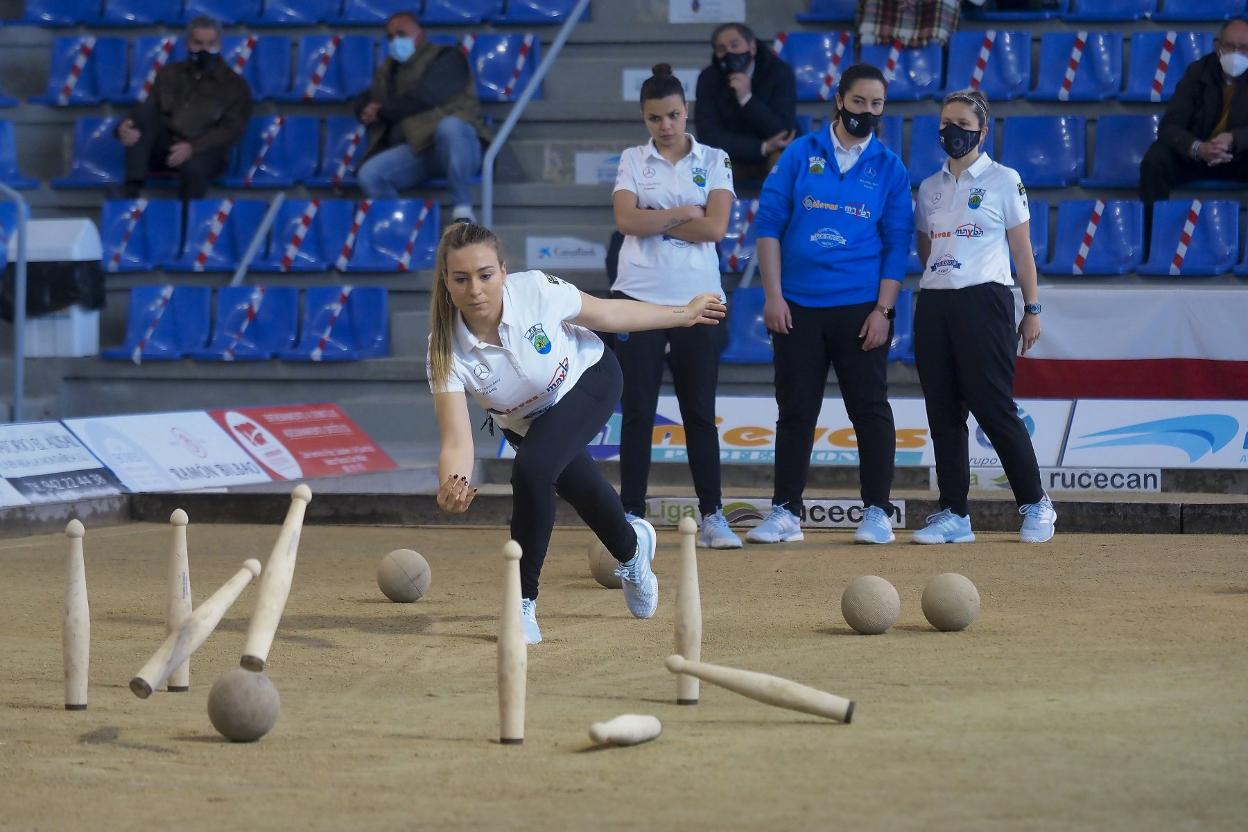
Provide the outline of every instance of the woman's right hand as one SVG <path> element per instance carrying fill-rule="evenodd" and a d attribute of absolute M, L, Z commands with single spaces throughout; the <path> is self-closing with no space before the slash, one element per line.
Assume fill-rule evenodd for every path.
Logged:
<path fill-rule="evenodd" d="M 768 331 L 779 334 L 788 335 L 792 325 L 792 318 L 790 308 L 782 296 L 774 299 L 766 298 L 764 306 L 764 322 Z"/>
<path fill-rule="evenodd" d="M 465 512 L 477 494 L 477 489 L 470 487 L 468 477 L 458 474 L 451 474 L 440 487 L 437 498 L 437 503 L 442 510 L 451 513 L 457 514 Z"/>

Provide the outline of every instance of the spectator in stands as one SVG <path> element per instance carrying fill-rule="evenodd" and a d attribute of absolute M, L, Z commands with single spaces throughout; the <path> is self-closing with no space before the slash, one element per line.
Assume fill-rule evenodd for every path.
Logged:
<path fill-rule="evenodd" d="M 1169 198 L 1172 187 L 1197 179 L 1214 179 L 1248 181 L 1248 72 L 1248 20 L 1232 19 L 1222 26 L 1215 41 L 1215 52 L 1189 65 L 1168 104 L 1158 130 L 1158 138 L 1142 159 L 1140 189 L 1150 224 L 1153 201 Z"/>
<path fill-rule="evenodd" d="M 730 158 L 723 150 L 701 144 L 686 132 L 687 106 L 681 82 L 663 62 L 641 86 L 641 114 L 651 140 L 645 144 L 622 152 L 612 201 L 617 227 L 624 235 L 612 297 L 677 306 L 693 294 L 710 293 L 723 297 L 716 245 L 725 235 L 735 196 Z M 677 326 L 617 337 L 615 348 L 624 378 L 620 446 L 621 499 L 627 513 L 644 518 L 655 414 L 666 363 L 670 369 L 683 420 L 689 462 L 701 517 L 699 545 L 714 548 L 740 548 L 742 544 L 722 514 L 719 437 L 716 422 L 716 396 L 721 340 L 714 329 Z"/>
<path fill-rule="evenodd" d="M 438 505 L 447 513 L 466 512 L 476 493 L 468 481 L 474 467 L 473 427 L 469 419 L 466 392 L 497 421 L 516 454 L 512 472 L 511 537 L 521 545 L 522 628 L 528 644 L 542 641 L 535 612 L 540 574 L 554 524 L 556 493 L 570 503 L 617 561 L 627 607 L 635 618 L 651 618 L 658 606 L 658 582 L 651 569 L 656 543 L 655 529 L 644 519 L 627 518 L 615 490 L 604 478 L 585 447 L 609 421 L 622 392 L 621 372 L 616 358 L 590 330 L 636 332 L 680 326 L 717 325 L 726 312 L 717 294 L 705 292 L 678 306 L 659 306 L 634 301 L 598 299 L 555 277 L 536 270 L 508 274 L 497 235 L 480 225 L 455 223 L 445 230 L 437 250 L 427 370 L 440 436 Z"/>
<path fill-rule="evenodd" d="M 793 71 L 768 45 L 759 43 L 751 29 L 741 23 L 728 23 L 717 26 L 712 35 L 713 58 L 710 65 L 699 74 L 696 90 L 695 125 L 698 138 L 703 144 L 726 150 L 733 163 L 739 178 L 762 180 L 796 134 L 796 83 Z"/>
<path fill-rule="evenodd" d="M 887 398 L 887 362 L 892 322 L 914 228 L 909 177 L 902 160 L 873 136 L 885 105 L 886 81 L 875 66 L 860 64 L 849 67 L 840 79 L 835 97 L 836 117 L 829 127 L 799 138 L 788 147 L 764 183 L 756 219 L 758 260 L 765 293 L 764 323 L 772 335 L 778 417 L 776 432 L 775 484 L 770 515 L 746 535 L 749 542 L 774 543 L 801 539 L 802 499 L 830 364 L 834 368 L 845 406 L 857 439 L 864 517 L 854 536 L 857 543 L 892 543 L 890 491 L 893 477 L 896 436 L 892 411 Z"/>
<path fill-rule="evenodd" d="M 188 60 L 168 63 L 156 76 L 150 95 L 117 126 L 116 135 L 126 149 L 124 196 L 135 199 L 149 173 L 175 173 L 179 180 L 182 200 L 203 198 L 211 181 L 227 171 L 231 149 L 242 139 L 252 112 L 250 85 L 221 59 L 221 25 L 217 20 L 202 16 L 194 18 L 187 27 Z"/>
<path fill-rule="evenodd" d="M 416 16 L 402 11 L 391 16 L 385 24 L 388 57 L 374 75 L 370 89 L 356 98 L 353 108 L 361 123 L 368 127 L 368 150 L 358 173 L 359 184 L 369 198 L 397 198 L 401 191 L 433 178 L 445 178 L 452 195 L 454 220 L 475 221 L 471 193 L 471 179 L 479 173 L 482 156 L 481 142 L 488 137 L 480 116 L 475 84 L 466 57 L 457 46 L 440 46 L 429 42 Z"/>
<path fill-rule="evenodd" d="M 914 211 L 919 259 L 924 264 L 914 326 L 917 369 L 924 394 L 940 489 L 940 508 L 912 538 L 915 543 L 930 544 L 974 542 L 967 501 L 970 482 L 967 413 L 972 412 L 999 455 L 1024 520 L 1019 536 L 1024 543 L 1043 543 L 1052 538 L 1057 515 L 1042 485 L 1036 454 L 1013 397 L 1015 355 L 1020 341 L 1024 353 L 1034 345 L 1041 333 L 1037 276 L 1029 229 L 1030 216 L 1025 188 L 1017 172 L 996 162 L 980 150 L 989 130 L 989 103 L 982 91 L 964 90 L 946 96 L 941 109 L 939 141 L 949 158 L 940 170 L 921 182 Z M 1016 327 L 1011 258 L 1015 264 L 1024 302 L 1023 318 Z"/>

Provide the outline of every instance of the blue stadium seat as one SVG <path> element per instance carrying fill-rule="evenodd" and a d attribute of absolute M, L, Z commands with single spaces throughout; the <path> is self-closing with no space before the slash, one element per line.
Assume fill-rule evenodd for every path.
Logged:
<path fill-rule="evenodd" d="M 353 116 L 332 116 L 325 119 L 325 137 L 317 174 L 304 180 L 307 187 L 336 188 L 356 185 L 356 172 L 367 148 L 366 128 Z"/>
<path fill-rule="evenodd" d="M 145 100 L 150 91 L 150 85 L 154 82 L 155 74 L 168 63 L 184 60 L 187 56 L 184 39 L 175 35 L 140 36 L 131 43 L 131 70 L 128 76 L 128 82 L 115 99 L 111 99 L 113 103 L 130 104 Z"/>
<path fill-rule="evenodd" d="M 1026 96 L 1033 100 L 1099 101 L 1117 97 L 1122 87 L 1122 36 L 1115 32 L 1053 32 L 1042 35 L 1038 75 L 1035 89 Z M 1077 39 L 1082 34 L 1085 38 L 1080 60 L 1068 90 L 1064 89 L 1065 78 Z"/>
<path fill-rule="evenodd" d="M 1003 124 L 1000 162 L 1017 170 L 1027 187 L 1066 187 L 1076 184 L 1085 173 L 1086 118 L 1079 116 L 1016 116 L 1005 119 Z"/>
<path fill-rule="evenodd" d="M 1081 264 L 1077 264 L 1083 242 L 1093 216 L 1096 200 L 1066 200 L 1059 203 L 1056 232 L 1052 259 L 1041 267 L 1047 275 L 1121 275 L 1135 270 L 1143 260 L 1143 205 L 1137 200 L 1112 200 L 1105 203 L 1090 244 Z"/>
<path fill-rule="evenodd" d="M 978 87 L 994 102 L 1019 98 L 1026 94 L 1030 86 L 1031 70 L 1031 37 L 1025 32 L 988 30 L 984 31 L 958 31 L 952 35 L 948 51 L 949 59 L 944 92 L 949 92 L 976 86 L 975 76 L 980 55 L 991 36 L 991 45 Z"/>
<path fill-rule="evenodd" d="M 830 101 L 834 99 L 836 86 L 842 72 L 854 63 L 853 38 L 849 31 L 837 32 L 803 32 L 777 33 L 774 43 L 774 49 L 793 70 L 796 76 L 797 101 Z"/>
<path fill-rule="evenodd" d="M 47 27 L 62 27 L 80 24 L 93 24 L 99 21 L 100 13 L 100 0 L 25 0 L 25 16 L 19 20 L 5 22 L 11 24 L 24 23 Z"/>
<path fill-rule="evenodd" d="M 1155 141 L 1161 114 L 1156 113 L 1148 115 L 1102 115 L 1095 122 L 1096 139 L 1090 175 L 1080 180 L 1082 187 L 1109 188 L 1137 187 L 1140 176 L 1140 162 L 1151 144 Z"/>
<path fill-rule="evenodd" d="M 149 26 L 161 23 L 177 23 L 181 20 L 182 0 L 105 0 L 99 25 L 108 26 Z"/>
<path fill-rule="evenodd" d="M 222 179 L 225 186 L 237 188 L 288 188 L 315 174 L 319 144 L 320 121 L 316 118 L 308 116 L 259 116 L 251 119 L 241 142 L 233 152 L 231 171 Z"/>
<path fill-rule="evenodd" d="M 504 12 L 491 18 L 494 24 L 510 25 L 514 24 L 529 25 L 557 24 L 564 23 L 576 4 L 576 0 L 507 0 Z M 588 22 L 590 18 L 590 6 L 587 5 L 580 22 Z"/>
<path fill-rule="evenodd" d="M 1041 9 L 1015 10 L 996 10 L 994 0 L 990 0 L 983 6 L 967 5 L 963 12 L 967 19 L 976 20 L 1019 21 L 1048 20 L 1060 16 L 1068 8 L 1070 0 L 1058 0 L 1050 7 Z"/>
<path fill-rule="evenodd" d="M 136 356 L 145 361 L 178 360 L 203 347 L 209 335 L 210 315 L 210 287 L 202 286 L 138 286 L 131 288 L 125 338 L 121 347 L 102 351 L 102 358 L 114 360 L 135 360 Z"/>
<path fill-rule="evenodd" d="M 758 207 L 758 200 L 744 199 L 734 199 L 726 234 L 719 246 L 721 271 L 729 273 L 743 273 L 755 252 L 755 230 L 753 220 Z"/>
<path fill-rule="evenodd" d="M 369 87 L 374 69 L 374 39 L 366 35 L 307 35 L 298 42 L 295 62 L 296 68 L 295 79 L 288 93 L 275 96 L 279 101 L 343 102 Z M 330 56 L 328 64 L 323 66 L 325 56 Z"/>
<path fill-rule="evenodd" d="M 1160 0 L 1160 10 L 1151 17 L 1155 21 L 1219 21 L 1237 17 L 1243 17 L 1248 11 L 1248 4 L 1243 0 Z"/>
<path fill-rule="evenodd" d="M 265 0 L 263 10 L 260 19 L 256 21 L 256 25 L 271 26 L 302 26 L 320 23 L 336 23 L 340 20 L 342 0 Z"/>
<path fill-rule="evenodd" d="M 316 272 L 327 271 L 333 267 L 350 232 L 355 206 L 350 200 L 322 200 L 288 199 L 279 210 L 271 233 L 268 255 L 253 262 L 251 269 L 258 272 Z"/>
<path fill-rule="evenodd" d="M 469 58 L 476 84 L 478 97 L 480 101 L 508 102 L 517 100 L 529 82 L 540 61 L 540 43 L 534 34 L 519 35 L 491 34 L 477 35 L 474 39 Z M 540 87 L 534 96 L 535 101 L 542 97 Z"/>
<path fill-rule="evenodd" d="M 366 25 L 373 26 L 383 24 L 388 17 L 396 12 L 413 10 L 414 4 L 408 0 L 345 0 L 341 14 L 336 22 L 349 25 Z"/>
<path fill-rule="evenodd" d="M 1236 276 L 1248 277 L 1248 253 L 1247 251 L 1243 262 L 1236 266 L 1233 272 Z M 0 254 L 2 254 L 2 246 L 0 246 Z"/>
<path fill-rule="evenodd" d="M 1164 102 L 1169 100 L 1189 64 L 1213 51 L 1213 32 L 1136 32 L 1131 37 L 1126 89 L 1118 98 L 1124 101 L 1141 101 Z M 1157 86 L 1157 75 L 1162 66 L 1163 48 L 1168 40 L 1172 42 L 1161 85 Z"/>
<path fill-rule="evenodd" d="M 179 200 L 140 200 L 107 200 L 103 205 L 100 226 L 103 265 L 106 272 L 140 272 L 154 270 L 177 256 L 182 226 L 182 206 Z"/>
<path fill-rule="evenodd" d="M 1047 261 L 1048 253 L 1049 229 L 1049 205 L 1045 200 L 1028 199 L 1030 218 L 1029 231 L 1033 252 L 1033 256 L 1038 269 Z"/>
<path fill-rule="evenodd" d="M 899 292 L 895 307 L 895 318 L 893 324 L 893 331 L 889 347 L 888 360 L 908 364 L 915 364 L 915 357 L 913 333 L 914 309 L 914 299 L 912 291 L 908 289 L 903 289 Z"/>
<path fill-rule="evenodd" d="M 299 312 L 297 287 L 228 286 L 218 289 L 213 333 L 208 346 L 190 353 L 193 359 L 207 361 L 238 361 L 271 359 L 280 351 L 293 347 L 296 339 Z"/>
<path fill-rule="evenodd" d="M 905 269 L 905 273 L 909 275 L 920 275 L 923 271 L 923 267 L 919 260 L 917 248 L 917 239 L 912 238 L 909 245 L 909 252 Z"/>
<path fill-rule="evenodd" d="M 1060 15 L 1064 21 L 1138 21 L 1151 15 L 1157 9 L 1157 0 L 1070 0 L 1069 8 Z"/>
<path fill-rule="evenodd" d="M 79 118 L 75 123 L 73 135 L 73 155 L 68 176 L 51 180 L 52 187 L 59 189 L 92 188 L 120 184 L 124 174 L 124 148 L 114 134 L 120 117 L 97 118 L 98 117 Z"/>
<path fill-rule="evenodd" d="M 899 50 L 897 62 L 887 90 L 888 101 L 911 101 L 939 97 L 943 79 L 942 69 L 943 59 L 940 44 L 933 43 L 923 48 Z M 863 45 L 860 62 L 874 65 L 883 70 L 887 79 L 889 75 L 887 65 L 893 46 L 867 46 Z"/>
<path fill-rule="evenodd" d="M 433 268 L 435 252 L 440 235 L 440 206 L 434 200 L 400 199 L 380 199 L 367 201 L 368 208 L 343 271 L 350 272 L 390 272 Z M 360 209 L 367 203 L 361 202 Z"/>
<path fill-rule="evenodd" d="M 1229 273 L 1239 259 L 1239 203 L 1231 200 L 1201 200 L 1173 199 L 1154 202 L 1149 260 L 1138 268 L 1138 273 L 1144 275 L 1207 276 Z M 1199 212 L 1189 240 L 1183 242 L 1185 225 L 1190 215 L 1199 205 Z"/>
<path fill-rule="evenodd" d="M 18 102 L 17 99 L 11 97 L 0 93 L 0 108 L 9 108 L 17 106 Z"/>
<path fill-rule="evenodd" d="M 808 12 L 796 14 L 796 20 L 801 23 L 854 22 L 857 6 L 857 0 L 810 0 Z"/>
<path fill-rule="evenodd" d="M 8 120 L 0 120 L 0 182 L 17 189 L 31 189 L 38 186 L 38 182 L 22 175 L 18 168 L 17 161 L 17 149 L 13 122 Z"/>
<path fill-rule="evenodd" d="M 916 187 L 927 177 L 939 171 L 948 157 L 939 144 L 939 127 L 940 117 L 936 115 L 922 115 L 914 117 L 911 121 L 911 134 L 908 169 L 912 185 Z M 992 124 L 990 122 L 988 135 L 983 148 L 992 156 L 995 138 Z"/>
<path fill-rule="evenodd" d="M 114 98 L 121 94 L 127 75 L 127 44 L 124 38 L 85 36 L 56 37 L 51 48 L 51 67 L 45 94 L 30 98 L 31 103 L 59 106 L 95 105 Z M 79 63 L 85 55 L 85 62 L 79 68 Z"/>
<path fill-rule="evenodd" d="M 256 230 L 260 227 L 267 205 L 264 201 L 240 199 L 202 199 L 191 201 L 187 209 L 186 232 L 180 256 L 164 264 L 166 270 L 204 272 L 231 272 L 237 267 Z"/>
<path fill-rule="evenodd" d="M 877 138 L 900 158 L 904 159 L 903 148 L 903 133 L 904 117 L 886 115 L 881 118 Z"/>
<path fill-rule="evenodd" d="M 17 206 L 11 202 L 0 202 L 0 272 L 7 266 L 7 258 L 8 242 L 11 238 L 16 228 Z"/>
<path fill-rule="evenodd" d="M 733 292 L 729 301 L 728 330 L 728 345 L 720 357 L 721 362 L 740 364 L 770 364 L 773 359 L 771 339 L 763 319 L 764 293 L 762 286 L 737 287 Z"/>
<path fill-rule="evenodd" d="M 186 0 L 182 16 L 184 23 L 198 16 L 206 16 L 220 21 L 223 25 L 248 24 L 260 21 L 262 14 L 262 0 Z"/>
<path fill-rule="evenodd" d="M 420 16 L 422 25 L 464 25 L 477 24 L 490 21 L 502 14 L 503 0 L 425 0 L 424 9 Z"/>
<path fill-rule="evenodd" d="M 290 90 L 291 40 L 287 35 L 236 35 L 224 37 L 222 47 L 222 57 L 232 69 L 248 81 L 256 100 L 273 99 L 288 95 Z"/>
<path fill-rule="evenodd" d="M 379 287 L 324 286 L 306 289 L 299 344 L 292 349 L 278 352 L 281 359 L 294 361 L 349 361 L 389 355 L 389 322 L 387 289 Z"/>

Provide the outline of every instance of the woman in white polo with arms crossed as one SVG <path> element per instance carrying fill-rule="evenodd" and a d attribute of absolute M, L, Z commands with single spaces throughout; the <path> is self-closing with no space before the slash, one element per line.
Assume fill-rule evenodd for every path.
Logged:
<path fill-rule="evenodd" d="M 928 517 L 925 527 L 915 532 L 913 542 L 928 544 L 974 542 L 968 507 L 969 476 L 968 409 L 997 451 L 1024 519 L 1020 533 L 1022 542 L 1045 543 L 1055 534 L 1056 512 L 1042 485 L 1034 449 L 1013 397 L 1015 358 L 1020 339 L 1024 353 L 1034 345 L 1041 333 L 1036 269 L 1029 234 L 1029 211 L 1025 188 L 1017 172 L 992 160 L 980 147 L 988 134 L 989 104 L 982 91 L 966 90 L 949 94 L 942 103 L 939 140 L 950 159 L 920 185 L 915 208 L 918 254 L 924 265 L 915 315 L 914 334 L 917 369 L 924 396 L 934 449 L 941 511 Z M 1016 326 L 1010 257 L 1013 256 L 1025 305 L 1022 321 Z"/>

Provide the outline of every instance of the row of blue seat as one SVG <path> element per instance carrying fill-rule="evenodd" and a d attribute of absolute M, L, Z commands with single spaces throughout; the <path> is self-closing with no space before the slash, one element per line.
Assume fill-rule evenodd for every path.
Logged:
<path fill-rule="evenodd" d="M 199 15 L 208 15 L 228 25 L 241 24 L 274 26 L 328 24 L 333 25 L 379 25 L 396 12 L 416 12 L 424 25 L 469 25 L 487 22 L 502 24 L 550 24 L 563 22 L 575 4 L 575 0 L 26 0 L 26 14 L 21 20 L 4 21 L 10 25 L 25 23 L 43 26 L 146 26 L 158 24 L 182 24 Z"/>
<path fill-rule="evenodd" d="M 1136 200 L 1065 200 L 1058 203 L 1056 232 L 1050 249 L 1049 203 L 1033 199 L 1029 200 L 1031 241 L 1035 260 L 1041 272 L 1054 276 L 1142 274 L 1168 276 L 1207 276 L 1231 273 L 1248 277 L 1248 252 L 1240 259 L 1240 205 L 1228 200 L 1178 199 L 1155 202 L 1151 230 L 1144 227 L 1142 203 Z M 736 200 L 721 250 L 721 270 L 729 273 L 744 272 L 754 254 L 756 200 Z M 909 275 L 921 272 L 917 251 L 912 249 L 907 266 Z M 1145 235 L 1151 236 L 1150 259 L 1143 260 Z M 1183 253 L 1177 264 L 1174 259 L 1186 234 Z M 1192 231 L 1188 235 L 1184 225 L 1194 216 Z M 1089 233 L 1088 251 L 1080 251 Z"/>
<path fill-rule="evenodd" d="M 306 35 L 293 44 L 294 71 L 292 76 L 292 39 L 284 35 L 254 35 L 244 33 L 223 39 L 222 59 L 248 81 L 255 99 L 313 103 L 343 102 L 368 88 L 376 68 L 386 57 L 385 43 L 370 35 Z M 104 103 L 131 104 L 146 99 L 157 71 L 169 62 L 186 58 L 184 38 L 175 35 L 138 37 L 131 43 L 124 38 L 85 35 L 55 38 L 52 49 L 50 73 L 44 94 L 30 98 L 30 102 L 52 106 L 90 106 Z M 473 70 L 478 96 L 483 101 L 513 101 L 527 84 L 540 60 L 540 42 L 534 34 L 488 34 L 432 37 L 431 41 L 457 46 L 466 54 Z"/>
<path fill-rule="evenodd" d="M 1032 87 L 1032 35 L 1026 31 L 959 31 L 953 34 L 946 53 L 938 43 L 919 48 L 897 48 L 887 45 L 862 45 L 858 60 L 879 67 L 889 79 L 889 100 L 918 100 L 941 97 L 949 91 L 978 86 L 993 101 L 1025 98 L 1042 101 L 1095 101 L 1112 99 L 1161 102 L 1169 99 L 1188 64 L 1214 50 L 1212 32 L 1138 32 L 1131 35 L 1125 88 L 1123 70 L 1124 35 L 1117 32 L 1049 32 L 1041 35 L 1035 83 Z M 849 32 L 795 32 L 776 35 L 775 49 L 795 71 L 798 101 L 827 101 L 833 98 L 840 73 L 854 62 L 854 38 Z M 1072 62 L 1076 68 L 1069 83 L 1065 77 Z"/>
<path fill-rule="evenodd" d="M 441 226 L 439 205 L 431 200 L 295 200 L 284 201 L 269 232 L 250 267 L 252 271 L 308 273 L 337 269 L 344 272 L 403 272 L 432 268 Z M 140 272 L 163 268 L 171 271 L 232 272 L 237 268 L 269 205 L 259 200 L 206 199 L 189 202 L 183 223 L 183 206 L 178 200 L 117 200 L 104 203 L 100 224 L 104 269 L 109 272 Z"/>
<path fill-rule="evenodd" d="M 305 292 L 301 317 L 296 287 L 225 286 L 217 291 L 215 325 L 211 318 L 211 290 L 208 286 L 137 286 L 130 292 L 125 339 L 120 347 L 102 351 L 103 358 L 138 362 L 175 360 L 188 357 L 204 361 L 253 361 L 277 358 L 288 361 L 348 361 L 387 356 L 390 351 L 388 296 L 386 288 L 342 286 L 308 287 Z"/>
<path fill-rule="evenodd" d="M 1182 21 L 1216 21 L 1244 15 L 1246 10 L 1245 0 L 1055 0 L 1044 8 L 1013 11 L 999 11 L 967 5 L 964 12 L 967 18 L 985 20 L 1044 20 L 1058 18 L 1068 21 L 1130 21 L 1144 19 Z M 795 16 L 799 22 L 817 23 L 854 21 L 859 0 L 811 0 L 808 11 Z"/>

